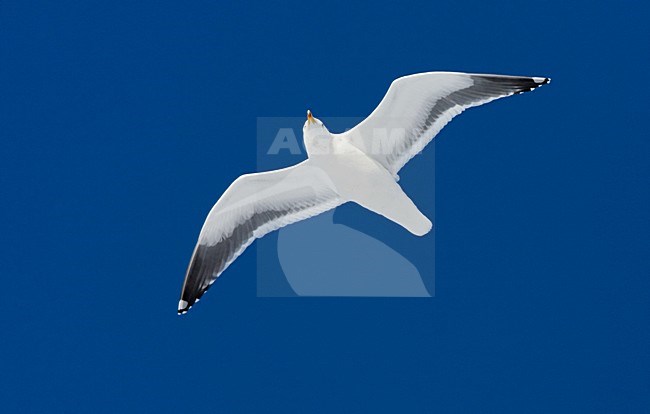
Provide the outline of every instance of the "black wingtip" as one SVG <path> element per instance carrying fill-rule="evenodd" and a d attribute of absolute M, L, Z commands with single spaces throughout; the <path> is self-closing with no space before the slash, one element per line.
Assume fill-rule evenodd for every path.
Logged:
<path fill-rule="evenodd" d="M 179 301 L 178 308 L 178 315 L 182 315 L 186 314 L 191 307 L 192 305 L 190 304 L 186 301 L 182 299 Z"/>
<path fill-rule="evenodd" d="M 519 94 L 531 91 L 543 85 L 550 83 L 551 79 L 547 77 L 535 77 L 531 78 L 524 78 L 520 84 L 518 89 L 513 94 Z"/>

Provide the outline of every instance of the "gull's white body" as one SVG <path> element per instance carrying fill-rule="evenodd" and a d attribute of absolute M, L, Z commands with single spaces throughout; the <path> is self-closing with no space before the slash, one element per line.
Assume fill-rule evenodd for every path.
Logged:
<path fill-rule="evenodd" d="M 401 225 L 414 234 L 420 236 L 425 234 L 432 228 L 432 224 L 418 209 L 397 183 L 394 177 L 378 162 L 353 145 L 343 136 L 331 134 L 319 121 L 315 119 L 315 126 L 305 128 L 305 144 L 309 157 L 308 164 L 321 170 L 326 174 L 343 202 L 354 202 Z M 312 148 L 313 141 L 322 140 L 331 144 L 324 153 L 320 153 L 321 147 Z"/>
<path fill-rule="evenodd" d="M 317 215 L 347 202 L 352 202 L 384 216 L 418 236 L 424 235 L 432 229 L 432 223 L 418 209 L 397 183 L 399 170 L 414 156 L 421 151 L 452 118 L 468 108 L 486 103 L 499 98 L 531 90 L 549 82 L 549 78 L 520 77 L 442 72 L 432 72 L 403 77 L 394 81 L 382 101 L 371 115 L 350 131 L 340 134 L 333 134 L 309 112 L 303 131 L 308 159 L 297 165 L 279 170 L 240 176 L 226 191 L 211 210 L 202 229 L 187 272 L 178 308 L 179 313 L 185 313 L 194 304 L 225 269 L 256 239 L 283 226 Z"/>

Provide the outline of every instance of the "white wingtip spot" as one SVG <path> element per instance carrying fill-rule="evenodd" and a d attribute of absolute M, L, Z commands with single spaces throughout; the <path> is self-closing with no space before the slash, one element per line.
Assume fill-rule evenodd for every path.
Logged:
<path fill-rule="evenodd" d="M 188 304 L 188 302 L 184 300 L 180 300 L 178 306 L 178 310 L 180 311 L 186 308 Z"/>

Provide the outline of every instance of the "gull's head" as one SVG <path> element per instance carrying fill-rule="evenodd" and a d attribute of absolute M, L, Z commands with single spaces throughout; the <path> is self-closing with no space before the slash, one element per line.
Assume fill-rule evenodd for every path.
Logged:
<path fill-rule="evenodd" d="M 307 119 L 303 128 L 303 136 L 308 156 L 319 154 L 327 154 L 331 153 L 332 149 L 333 138 L 331 134 L 321 121 L 313 116 L 309 109 L 307 112 Z"/>
<path fill-rule="evenodd" d="M 320 129 L 324 128 L 323 122 L 313 116 L 310 110 L 307 110 L 307 119 L 304 125 L 303 130 L 304 131 L 311 130 Z"/>

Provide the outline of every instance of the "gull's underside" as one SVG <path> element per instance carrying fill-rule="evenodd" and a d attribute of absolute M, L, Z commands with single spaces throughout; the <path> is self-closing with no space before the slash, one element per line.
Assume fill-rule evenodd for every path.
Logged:
<path fill-rule="evenodd" d="M 397 173 L 412 158 L 421 151 L 452 118 L 466 109 L 500 98 L 532 90 L 549 82 L 550 78 L 471 74 L 447 72 L 432 72 L 407 76 L 395 80 L 376 109 L 356 127 L 342 134 L 331 134 L 323 124 L 309 113 L 304 132 L 309 160 L 285 169 L 240 176 L 226 191 L 211 210 L 202 229 L 187 271 L 178 308 L 179 314 L 186 313 L 201 297 L 218 277 L 255 239 L 284 226 L 324 212 L 347 202 L 352 201 L 397 223 L 416 235 L 422 235 L 430 230 L 431 224 L 396 183 Z M 403 133 L 376 135 L 376 131 L 381 129 Z M 324 146 L 328 149 L 327 157 L 318 151 Z M 357 182 L 350 183 L 350 177 L 358 177 Z"/>

